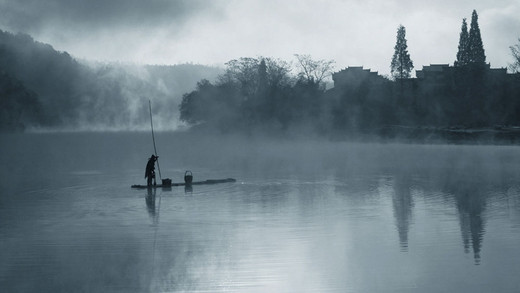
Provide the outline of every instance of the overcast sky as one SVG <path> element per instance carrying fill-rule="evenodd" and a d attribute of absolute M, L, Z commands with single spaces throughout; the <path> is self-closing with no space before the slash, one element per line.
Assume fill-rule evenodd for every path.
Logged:
<path fill-rule="evenodd" d="M 453 63 L 456 56 L 462 18 L 467 18 L 470 24 L 472 10 L 476 9 L 479 15 L 479 22 L 487 60 L 494 67 L 506 67 L 512 60 L 509 47 L 517 42 L 520 35 L 520 0 L 316 0 L 221 0 L 213 1 L 185 0 L 0 0 L 0 28 L 7 31 L 28 33 L 37 40 L 51 44 L 55 49 L 68 52 L 73 56 L 92 60 L 130 62 L 153 64 L 172 64 L 188 62 L 217 65 L 236 58 L 263 56 L 293 60 L 293 54 L 309 54 L 316 59 L 332 59 L 336 61 L 336 70 L 349 66 L 364 66 L 388 75 L 398 25 L 406 26 L 409 52 L 417 70 L 424 65 L 439 63 Z"/>

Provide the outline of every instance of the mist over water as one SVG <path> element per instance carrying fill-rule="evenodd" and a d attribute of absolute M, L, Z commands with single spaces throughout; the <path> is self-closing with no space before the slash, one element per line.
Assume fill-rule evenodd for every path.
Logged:
<path fill-rule="evenodd" d="M 144 168 L 153 148 L 150 133 L 42 133 L 1 135 L 0 140 L 0 287 L 12 292 L 306 292 L 518 292 L 520 220 L 520 149 L 516 146 L 425 145 L 328 142 L 317 140 L 268 140 L 264 138 L 227 136 L 198 136 L 186 133 L 156 132 L 161 176 L 180 183 L 186 169 L 193 172 L 195 181 L 233 177 L 237 183 L 150 190 L 132 190 L 130 184 L 145 184 Z"/>

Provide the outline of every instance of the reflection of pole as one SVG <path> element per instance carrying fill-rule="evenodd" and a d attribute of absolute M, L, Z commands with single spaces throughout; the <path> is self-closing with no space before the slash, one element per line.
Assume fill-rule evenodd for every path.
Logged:
<path fill-rule="evenodd" d="M 154 135 L 153 124 L 152 115 L 151 102 L 149 99 L 150 120 L 151 124 L 151 127 L 152 135 L 154 150 L 155 156 L 158 157 L 157 153 L 155 140 Z M 159 173 L 159 178 L 162 179 L 161 174 L 159 163 L 158 159 L 157 158 L 157 165 Z"/>
<path fill-rule="evenodd" d="M 155 213 L 154 224 L 153 222 L 154 228 L 154 236 L 153 249 L 152 260 L 153 264 L 152 265 L 152 269 L 151 278 L 153 279 L 155 272 L 155 266 L 156 266 L 155 262 L 156 248 L 157 238 L 157 234 L 159 222 L 159 218 L 160 210 L 162 195 L 162 190 L 161 193 L 159 195 L 159 202 L 156 214 Z M 154 196 L 155 198 L 155 194 L 154 192 Z M 155 206 L 155 201 L 154 204 Z"/>

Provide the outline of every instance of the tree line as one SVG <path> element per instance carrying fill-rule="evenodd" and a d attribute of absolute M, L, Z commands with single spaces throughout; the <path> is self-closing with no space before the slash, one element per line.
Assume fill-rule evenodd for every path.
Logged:
<path fill-rule="evenodd" d="M 355 81 L 329 89 L 325 88 L 324 77 L 332 74 L 334 61 L 330 60 L 313 60 L 309 55 L 296 55 L 295 66 L 285 61 L 266 57 L 242 58 L 228 62 L 225 73 L 214 83 L 204 80 L 200 81 L 194 91 L 185 94 L 179 107 L 181 120 L 195 128 L 215 130 L 223 132 L 247 132 L 262 131 L 286 134 L 296 130 L 333 136 L 366 133 L 382 134 L 390 127 L 397 125 L 415 127 L 480 127 L 497 125 L 520 125 L 520 80 L 518 75 L 504 74 L 499 77 L 488 67 L 478 24 L 478 14 L 473 10 L 471 26 L 468 32 L 466 19 L 463 20 L 458 49 L 454 66 L 447 67 L 435 82 L 425 79 L 411 78 L 413 63 L 408 51 L 405 26 L 399 25 L 397 32 L 395 51 L 390 64 L 392 79 L 372 75 L 358 76 Z M 510 48 L 518 64 L 518 45 Z"/>
<path fill-rule="evenodd" d="M 227 62 L 225 71 L 214 84 L 206 80 L 200 81 L 194 91 L 185 94 L 179 107 L 181 120 L 191 125 L 202 125 L 209 128 L 218 129 L 224 132 L 242 131 L 277 130 L 286 131 L 293 127 L 309 126 L 315 128 L 322 116 L 322 107 L 326 86 L 324 79 L 330 75 L 334 62 L 330 60 L 314 60 L 308 55 L 296 55 L 297 62 L 295 66 L 286 61 L 267 57 L 251 58 L 241 58 Z M 296 67 L 299 71 L 296 75 L 292 74 Z"/>
<path fill-rule="evenodd" d="M 439 127 L 474 127 L 496 125 L 520 125 L 520 88 L 519 75 L 510 74 L 505 78 L 498 78 L 485 62 L 485 56 L 478 24 L 478 15 L 473 11 L 471 26 L 463 19 L 456 61 L 440 76 L 441 80 L 433 84 L 419 78 L 411 78 L 413 63 L 408 51 L 405 26 L 398 27 L 394 54 L 390 64 L 392 79 L 372 75 L 360 76 L 353 82 L 331 88 L 325 83 L 334 71 L 334 60 L 316 60 L 308 55 L 295 55 L 295 63 L 267 57 L 243 58 L 229 61 L 224 70 L 190 65 L 133 67 L 119 64 L 95 64 L 78 61 L 65 52 L 58 52 L 49 45 L 34 41 L 29 35 L 0 32 L 0 131 L 22 130 L 28 127 L 65 128 L 70 129 L 109 128 L 132 129 L 148 123 L 147 99 L 152 99 L 155 117 L 166 125 L 174 125 L 178 119 L 191 126 L 225 132 L 257 132 L 262 131 L 284 135 L 291 133 L 316 133 L 330 136 L 380 132 L 392 125 Z M 520 38 L 517 44 L 510 47 L 514 62 L 508 68 L 513 72 L 520 71 Z"/>

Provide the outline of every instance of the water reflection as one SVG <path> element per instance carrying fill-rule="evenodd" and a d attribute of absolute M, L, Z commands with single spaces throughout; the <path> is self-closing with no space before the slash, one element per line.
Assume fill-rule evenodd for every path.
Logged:
<path fill-rule="evenodd" d="M 156 188 L 148 187 L 147 189 L 147 193 L 145 199 L 146 204 L 148 213 L 150 218 L 153 225 L 157 225 L 159 220 L 159 213 L 157 208 L 156 210 Z"/>
<path fill-rule="evenodd" d="M 442 170 L 442 172 L 429 174 L 426 180 L 413 180 L 409 173 L 400 173 L 394 177 L 393 184 L 392 204 L 401 250 L 405 252 L 408 251 L 408 235 L 412 219 L 414 204 L 414 197 L 412 193 L 412 187 L 427 198 L 442 195 L 447 203 L 452 203 L 458 215 L 464 253 L 473 253 L 475 265 L 480 265 L 483 239 L 485 234 L 486 214 L 486 207 L 489 196 L 496 196 L 500 191 L 491 187 L 499 185 L 501 190 L 508 189 L 503 181 L 498 185 L 493 183 L 493 179 L 474 171 L 471 176 L 461 170 Z"/>
<path fill-rule="evenodd" d="M 344 145 L 337 145 L 337 151 L 314 151 L 303 159 L 290 156 L 297 147 L 292 145 L 271 160 L 251 160 L 246 167 L 237 166 L 234 154 L 229 154 L 229 165 L 223 159 L 208 168 L 207 178 L 220 178 L 224 172 L 220 164 L 230 167 L 241 183 L 210 186 L 196 186 L 194 196 L 183 196 L 181 187 L 166 192 L 162 189 L 129 190 L 129 186 L 142 178 L 140 163 L 118 163 L 142 159 L 142 150 L 136 150 L 134 155 L 120 155 L 120 141 L 108 144 L 117 150 L 99 151 L 99 156 L 82 156 L 90 150 L 78 142 L 74 149 L 52 137 L 48 139 L 49 150 L 78 160 L 63 160 L 50 172 L 46 168 L 36 169 L 31 166 L 52 166 L 53 158 L 43 157 L 41 148 L 26 156 L 13 151 L 0 154 L 5 166 L 28 166 L 15 177 L 5 176 L 0 206 L 0 291 L 11 292 L 367 292 L 518 292 L 518 245 L 520 238 L 520 150 L 479 147 L 468 147 L 366 145 L 345 154 Z M 66 178 L 47 175 L 76 170 L 79 165 L 86 170 L 99 169 L 102 174 L 117 174 L 112 177 L 76 171 Z M 13 181 L 24 182 L 23 188 L 11 188 Z M 105 139 L 110 141 L 118 134 L 109 134 Z M 172 147 L 172 155 L 177 154 L 180 147 Z M 184 188 L 185 194 L 192 194 L 192 189 Z M 172 139 L 170 146 L 183 140 Z"/>
<path fill-rule="evenodd" d="M 393 208 L 394 212 L 394 216 L 396 220 L 396 224 L 398 232 L 401 251 L 408 251 L 408 234 L 410 226 L 412 219 L 412 211 L 414 204 L 413 198 L 411 192 L 411 181 L 410 176 L 404 174 L 400 174 L 394 178 L 393 186 L 394 192 L 392 198 Z"/>
<path fill-rule="evenodd" d="M 460 182 L 448 182 L 447 189 L 454 197 L 459 217 L 462 239 L 465 253 L 470 253 L 470 245 L 474 256 L 475 264 L 480 264 L 481 259 L 480 252 L 481 254 L 482 243 L 485 232 L 485 216 L 486 199 L 482 186 L 474 182 L 463 184 Z"/>
<path fill-rule="evenodd" d="M 470 176 L 466 170 L 449 170 L 443 177 L 443 191 L 453 197 L 458 214 L 462 240 L 465 253 L 469 253 L 472 248 L 475 264 L 478 265 L 481 261 L 481 254 L 482 244 L 485 232 L 485 211 L 487 198 L 486 194 L 489 188 L 491 178 L 487 178 L 485 174 L 481 174 L 478 170 L 473 172 Z M 489 195 L 496 195 L 497 190 L 492 189 Z M 481 166 L 476 165 L 477 169 Z"/>

